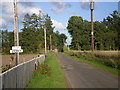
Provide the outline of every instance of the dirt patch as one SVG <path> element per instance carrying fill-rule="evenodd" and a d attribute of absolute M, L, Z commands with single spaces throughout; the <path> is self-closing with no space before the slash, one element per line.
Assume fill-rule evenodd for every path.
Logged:
<path fill-rule="evenodd" d="M 2 67 L 5 67 L 7 65 L 15 65 L 15 55 L 0 55 L 3 57 L 1 58 L 0 59 L 3 59 L 1 60 L 0 61 L 2 61 Z M 19 63 L 22 63 L 32 59 L 38 57 L 38 54 L 23 54 L 25 55 L 20 55 L 20 59 Z"/>

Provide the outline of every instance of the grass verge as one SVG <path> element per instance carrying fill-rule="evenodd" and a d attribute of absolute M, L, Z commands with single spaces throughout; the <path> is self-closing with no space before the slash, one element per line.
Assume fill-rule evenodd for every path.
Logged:
<path fill-rule="evenodd" d="M 109 67 L 99 62 L 97 62 L 93 60 L 89 60 L 79 56 L 80 57 L 74 56 L 73 55 L 72 57 L 71 52 L 65 52 L 63 53 L 73 58 L 74 59 L 79 61 L 85 63 L 89 64 L 95 67 L 103 70 L 111 73 L 115 75 L 116 75 L 120 76 L 120 70 L 119 70 L 115 68 Z"/>
<path fill-rule="evenodd" d="M 33 75 L 32 79 L 28 85 L 27 88 L 67 88 L 67 85 L 65 79 L 64 81 L 64 77 L 61 69 L 59 64 L 57 60 L 56 54 L 54 53 L 51 53 L 47 54 L 46 58 L 45 65 L 47 65 L 51 68 L 50 71 L 50 75 L 45 74 L 41 74 L 41 69 L 37 69 L 37 71 L 33 73 Z"/>

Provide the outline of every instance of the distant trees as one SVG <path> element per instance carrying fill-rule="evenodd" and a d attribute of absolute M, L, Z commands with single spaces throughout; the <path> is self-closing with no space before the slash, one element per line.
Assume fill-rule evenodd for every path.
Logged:
<path fill-rule="evenodd" d="M 53 35 L 53 40 L 52 38 L 53 42 L 52 40 L 53 46 L 53 48 L 57 48 L 60 52 L 63 52 L 63 48 L 65 44 L 67 37 L 65 34 L 60 34 L 57 30 Z"/>
<path fill-rule="evenodd" d="M 8 30 L 0 30 L 2 37 L 1 36 L 2 40 L 2 45 L 1 43 L 2 48 L 2 52 L 3 54 L 7 54 L 11 51 L 9 51 L 11 47 L 12 47 L 14 42 L 13 41 L 13 32 L 8 32 Z"/>
<path fill-rule="evenodd" d="M 31 15 L 27 14 L 24 16 L 23 27 L 19 33 L 20 43 L 20 45 L 24 51 L 24 53 L 39 53 L 39 52 L 44 50 L 44 28 L 46 28 L 47 34 L 47 50 L 50 49 L 50 36 L 51 34 L 52 41 L 52 45 L 53 49 L 56 48 L 60 50 L 58 51 L 63 51 L 63 47 L 65 42 L 66 42 L 67 36 L 66 38 L 65 34 L 61 34 L 57 31 L 58 32 L 53 32 L 54 28 L 52 25 L 51 17 L 48 15 L 41 16 L 34 14 Z M 94 24 L 94 28 L 95 46 L 95 50 L 116 50 L 120 49 L 119 47 L 120 43 L 119 36 L 120 38 L 120 30 L 119 32 L 120 24 L 120 18 L 117 11 L 113 11 L 113 13 L 109 16 L 103 19 L 103 21 L 95 21 Z M 87 20 L 83 20 L 83 18 L 79 16 L 73 16 L 69 19 L 67 28 L 69 33 L 71 34 L 72 39 L 71 48 L 77 50 L 90 50 L 91 46 L 91 23 L 88 21 Z M 13 39 L 14 37 L 13 32 L 9 32 L 8 30 L 0 30 L 0 31 L 2 34 L 2 53 L 5 54 L 9 54 L 9 51 L 14 44 Z"/>
<path fill-rule="evenodd" d="M 63 51 L 63 46 L 67 38 L 64 34 L 61 34 L 53 32 L 54 28 L 53 26 L 52 28 L 52 22 L 50 16 L 47 15 L 41 16 L 34 14 L 31 15 L 27 14 L 24 16 L 23 27 L 19 33 L 20 46 L 22 46 L 22 48 L 24 51 L 24 53 L 40 53 L 41 50 L 43 53 L 44 47 L 44 28 L 46 28 L 47 40 L 47 50 L 51 49 L 50 48 L 50 35 L 53 37 L 51 37 L 52 39 L 52 43 L 53 49 L 56 48 L 60 50 L 58 51 Z M 9 50 L 10 50 L 13 45 L 14 47 L 13 36 L 13 32 L 9 32 L 8 30 L 2 30 L 2 47 L 3 51 L 2 49 L 3 54 L 9 54 Z"/>
<path fill-rule="evenodd" d="M 20 43 L 21 41 L 21 46 L 23 46 L 23 48 L 26 52 L 26 53 L 30 52 L 28 53 L 34 53 L 39 51 L 43 49 L 44 47 L 44 28 L 46 28 L 47 34 L 47 46 L 48 44 L 47 48 L 50 44 L 49 43 L 49 35 L 53 33 L 53 29 L 55 28 L 52 27 L 52 23 L 50 17 L 47 15 L 43 17 L 45 18 L 40 17 L 35 14 L 29 15 L 30 14 L 26 14 L 24 18 L 24 19 L 23 23 L 24 27 L 22 30 L 21 38 Z"/>
<path fill-rule="evenodd" d="M 95 49 L 98 50 L 117 50 L 118 48 L 119 43 L 118 38 L 118 36 L 120 25 L 117 24 L 120 24 L 120 16 L 119 18 L 118 13 L 117 11 L 113 11 L 113 13 L 102 21 L 101 22 L 99 21 L 95 21 L 94 24 L 95 45 Z M 91 39 L 90 32 L 91 34 L 90 22 L 86 20 L 83 20 L 82 17 L 78 16 L 73 16 L 69 19 L 68 23 L 68 27 L 67 28 L 69 33 L 71 34 L 72 38 L 72 43 L 71 47 L 72 49 L 81 50 L 90 50 L 91 46 Z"/>

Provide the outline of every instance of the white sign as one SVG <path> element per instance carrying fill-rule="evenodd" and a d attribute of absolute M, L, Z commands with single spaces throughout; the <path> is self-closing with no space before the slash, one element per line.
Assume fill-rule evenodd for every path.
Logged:
<path fill-rule="evenodd" d="M 21 50 L 21 46 L 14 46 L 13 45 L 12 50 Z"/>
<path fill-rule="evenodd" d="M 22 53 L 23 51 L 23 49 L 19 50 L 10 50 L 10 53 L 19 53 L 17 52 Z"/>
<path fill-rule="evenodd" d="M 23 51 L 23 49 L 21 49 L 21 46 L 12 46 L 12 50 L 10 50 L 10 53 L 22 53 Z"/>

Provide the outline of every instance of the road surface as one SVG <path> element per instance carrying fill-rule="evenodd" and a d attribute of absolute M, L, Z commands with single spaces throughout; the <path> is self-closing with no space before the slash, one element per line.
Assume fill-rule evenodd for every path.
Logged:
<path fill-rule="evenodd" d="M 62 68 L 65 74 L 67 79 L 71 85 L 71 88 L 118 88 L 118 76 L 114 75 L 113 75 L 110 73 L 106 72 L 102 70 L 100 70 L 90 65 L 83 63 L 82 63 L 78 61 L 74 60 L 68 56 L 65 55 L 60 53 L 57 53 L 57 56 L 61 64 L 61 68 Z"/>

